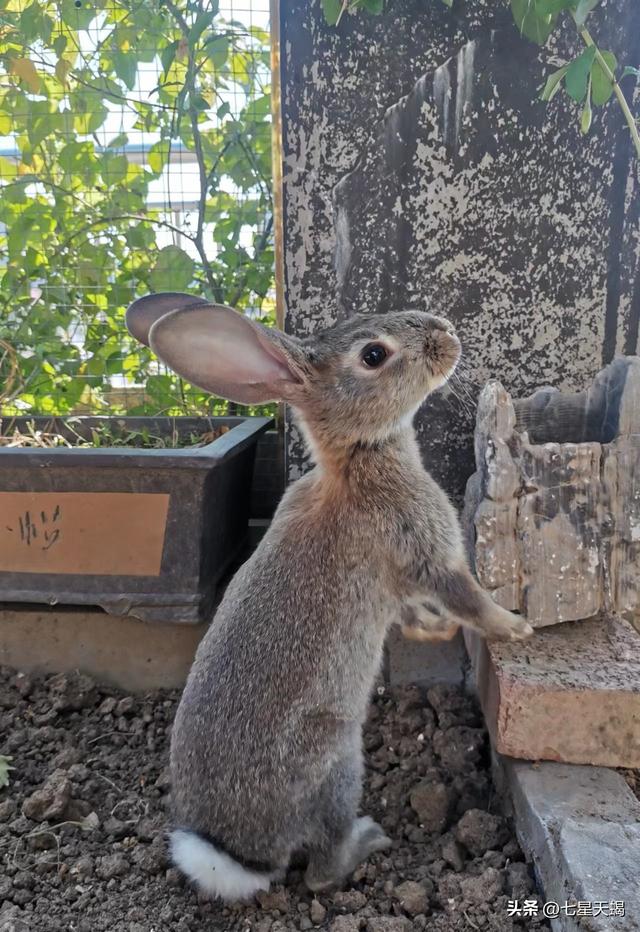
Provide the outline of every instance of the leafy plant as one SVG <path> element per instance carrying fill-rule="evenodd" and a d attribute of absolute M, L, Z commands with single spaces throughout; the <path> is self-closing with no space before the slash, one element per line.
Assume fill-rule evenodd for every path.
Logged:
<path fill-rule="evenodd" d="M 632 112 L 619 82 L 628 77 L 640 78 L 640 69 L 630 66 L 620 69 L 615 54 L 600 48 L 586 26 L 587 19 L 601 0 L 509 0 L 514 20 L 522 35 L 537 44 L 544 45 L 566 15 L 570 17 L 584 46 L 580 54 L 549 75 L 541 94 L 541 99 L 549 103 L 562 88 L 580 107 L 580 130 L 586 134 L 591 127 L 593 116 L 592 106 L 603 106 L 615 95 L 629 129 L 638 159 L 640 159 L 640 145 L 639 120 Z M 326 20 L 331 25 L 337 25 L 345 12 L 355 13 L 363 9 L 376 15 L 383 11 L 384 0 L 321 0 Z M 453 0 L 442 0 L 448 8 L 453 6 Z"/>
<path fill-rule="evenodd" d="M 127 337 L 123 311 L 135 296 L 158 290 L 192 290 L 214 301 L 238 307 L 269 321 L 273 319 L 273 274 L 269 36 L 266 30 L 222 17 L 214 0 L 0 0 L 0 134 L 15 140 L 17 155 L 0 155 L 0 397 L 7 413 L 109 410 L 115 413 L 222 413 L 224 405 L 162 370 L 149 352 Z M 176 168 L 184 161 L 180 176 L 193 204 L 183 209 L 184 193 L 176 189 Z"/>

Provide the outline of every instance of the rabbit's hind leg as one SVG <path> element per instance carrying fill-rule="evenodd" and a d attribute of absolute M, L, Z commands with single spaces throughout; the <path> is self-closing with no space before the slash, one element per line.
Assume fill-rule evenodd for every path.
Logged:
<path fill-rule="evenodd" d="M 360 759 L 344 760 L 335 766 L 322 787 L 319 796 L 314 802 L 316 833 L 308 842 L 309 861 L 304 880 L 308 888 L 315 892 L 339 886 L 356 867 L 372 853 L 389 847 L 392 843 L 380 826 L 368 817 L 357 818 L 356 814 L 361 794 L 362 766 Z"/>

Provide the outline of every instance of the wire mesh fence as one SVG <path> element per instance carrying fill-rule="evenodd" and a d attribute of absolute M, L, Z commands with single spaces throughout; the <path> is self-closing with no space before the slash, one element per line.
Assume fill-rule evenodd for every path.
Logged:
<path fill-rule="evenodd" d="M 129 338 L 124 327 L 124 310 L 133 297 L 153 291 L 192 291 L 272 323 L 275 313 L 273 274 L 269 15 L 268 0 L 179 0 L 4 0 L 0 5 L 0 398 L 3 413 L 82 413 L 181 414 L 222 412 L 224 404 L 181 382 Z"/>

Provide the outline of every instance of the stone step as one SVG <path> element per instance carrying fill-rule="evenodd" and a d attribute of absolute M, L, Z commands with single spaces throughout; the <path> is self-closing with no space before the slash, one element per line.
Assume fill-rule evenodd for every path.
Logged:
<path fill-rule="evenodd" d="M 496 756 L 494 760 L 494 774 L 499 791 L 510 800 L 518 839 L 528 859 L 533 860 L 546 905 L 537 913 L 549 916 L 554 932 L 640 932 L 640 885 L 638 881 L 638 851 L 640 847 L 640 803 L 620 774 L 612 769 L 552 763 L 532 764 Z M 525 929 L 531 918 L 522 920 Z"/>
<path fill-rule="evenodd" d="M 465 632 L 465 642 L 472 662 L 478 693 L 495 749 L 501 754 L 527 760 L 544 760 L 615 767 L 640 767 L 640 635 L 630 623 L 618 618 L 598 619 L 565 623 L 536 631 L 529 641 L 514 643 L 489 643 L 469 632 Z"/>

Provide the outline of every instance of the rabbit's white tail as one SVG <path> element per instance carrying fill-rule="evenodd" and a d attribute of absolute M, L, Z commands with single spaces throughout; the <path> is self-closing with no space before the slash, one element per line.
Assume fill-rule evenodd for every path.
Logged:
<path fill-rule="evenodd" d="M 264 872 L 248 869 L 212 843 L 194 832 L 182 829 L 172 831 L 170 838 L 170 847 L 173 860 L 177 867 L 204 892 L 213 897 L 219 897 L 225 901 L 247 900 L 260 890 L 268 890 L 271 883 L 278 875 L 279 871 Z"/>

